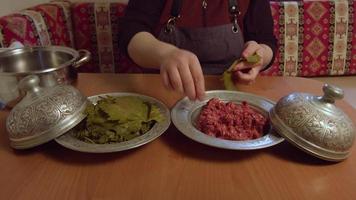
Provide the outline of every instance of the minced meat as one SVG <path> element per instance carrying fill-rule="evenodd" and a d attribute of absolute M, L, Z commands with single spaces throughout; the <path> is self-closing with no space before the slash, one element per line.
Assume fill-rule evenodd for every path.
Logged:
<path fill-rule="evenodd" d="M 212 98 L 203 108 L 197 120 L 197 128 L 202 132 L 208 135 L 213 136 L 219 138 L 230 140 L 246 140 L 255 139 L 261 137 L 269 121 L 261 114 L 252 109 L 246 102 L 242 102 L 242 104 L 236 104 L 231 102 L 225 103 L 216 98 Z"/>

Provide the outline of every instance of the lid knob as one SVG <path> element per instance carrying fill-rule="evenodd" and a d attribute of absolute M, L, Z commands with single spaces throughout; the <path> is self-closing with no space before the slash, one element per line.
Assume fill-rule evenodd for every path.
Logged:
<path fill-rule="evenodd" d="M 332 85 L 326 84 L 324 84 L 323 89 L 324 94 L 320 101 L 323 101 L 329 103 L 335 103 L 335 100 L 338 100 L 343 98 L 344 97 L 344 93 L 342 89 L 338 87 Z"/>
<path fill-rule="evenodd" d="M 35 75 L 28 75 L 19 82 L 19 89 L 26 92 L 31 92 L 36 93 L 40 91 L 41 89 L 39 85 L 40 81 L 39 77 Z"/>

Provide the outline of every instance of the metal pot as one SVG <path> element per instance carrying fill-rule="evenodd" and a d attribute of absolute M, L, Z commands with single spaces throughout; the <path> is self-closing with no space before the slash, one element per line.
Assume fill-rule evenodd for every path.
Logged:
<path fill-rule="evenodd" d="M 90 52 L 86 50 L 79 50 L 77 51 L 71 48 L 59 46 L 50 46 L 46 47 L 27 47 L 8 50 L 0 53 L 0 84 L 7 87 L 1 88 L 0 95 L 3 94 L 13 94 L 17 87 L 17 82 L 29 75 L 35 75 L 39 76 L 41 87 L 52 87 L 58 84 L 71 84 L 77 77 L 77 68 L 90 60 Z M 15 100 L 10 98 L 6 100 L 9 102 Z"/>

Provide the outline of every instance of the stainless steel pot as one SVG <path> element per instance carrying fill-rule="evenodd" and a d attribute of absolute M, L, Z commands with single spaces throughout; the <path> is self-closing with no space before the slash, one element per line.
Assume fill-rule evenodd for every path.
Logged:
<path fill-rule="evenodd" d="M 79 50 L 77 51 L 71 48 L 59 46 L 49 46 L 47 47 L 27 47 L 9 50 L 0 52 L 0 84 L 7 87 L 1 88 L 0 94 L 8 94 L 13 92 L 17 87 L 17 83 L 15 86 L 13 81 L 15 78 L 15 83 L 29 75 L 37 75 L 40 79 L 40 87 L 52 87 L 58 84 L 71 84 L 77 77 L 77 68 L 89 61 L 91 56 L 89 51 L 85 50 Z M 7 85 L 10 83 L 5 80 L 12 80 L 12 85 Z M 3 91 L 7 89 L 9 91 Z M 13 101 L 14 99 L 9 100 Z"/>

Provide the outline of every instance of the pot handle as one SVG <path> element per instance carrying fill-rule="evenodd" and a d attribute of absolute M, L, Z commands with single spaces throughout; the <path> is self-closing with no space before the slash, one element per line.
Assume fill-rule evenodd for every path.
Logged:
<path fill-rule="evenodd" d="M 74 61 L 72 65 L 74 68 L 78 68 L 84 64 L 89 62 L 91 58 L 91 53 L 89 51 L 84 49 L 80 49 L 79 51 L 78 49 L 79 56 L 78 60 Z"/>

